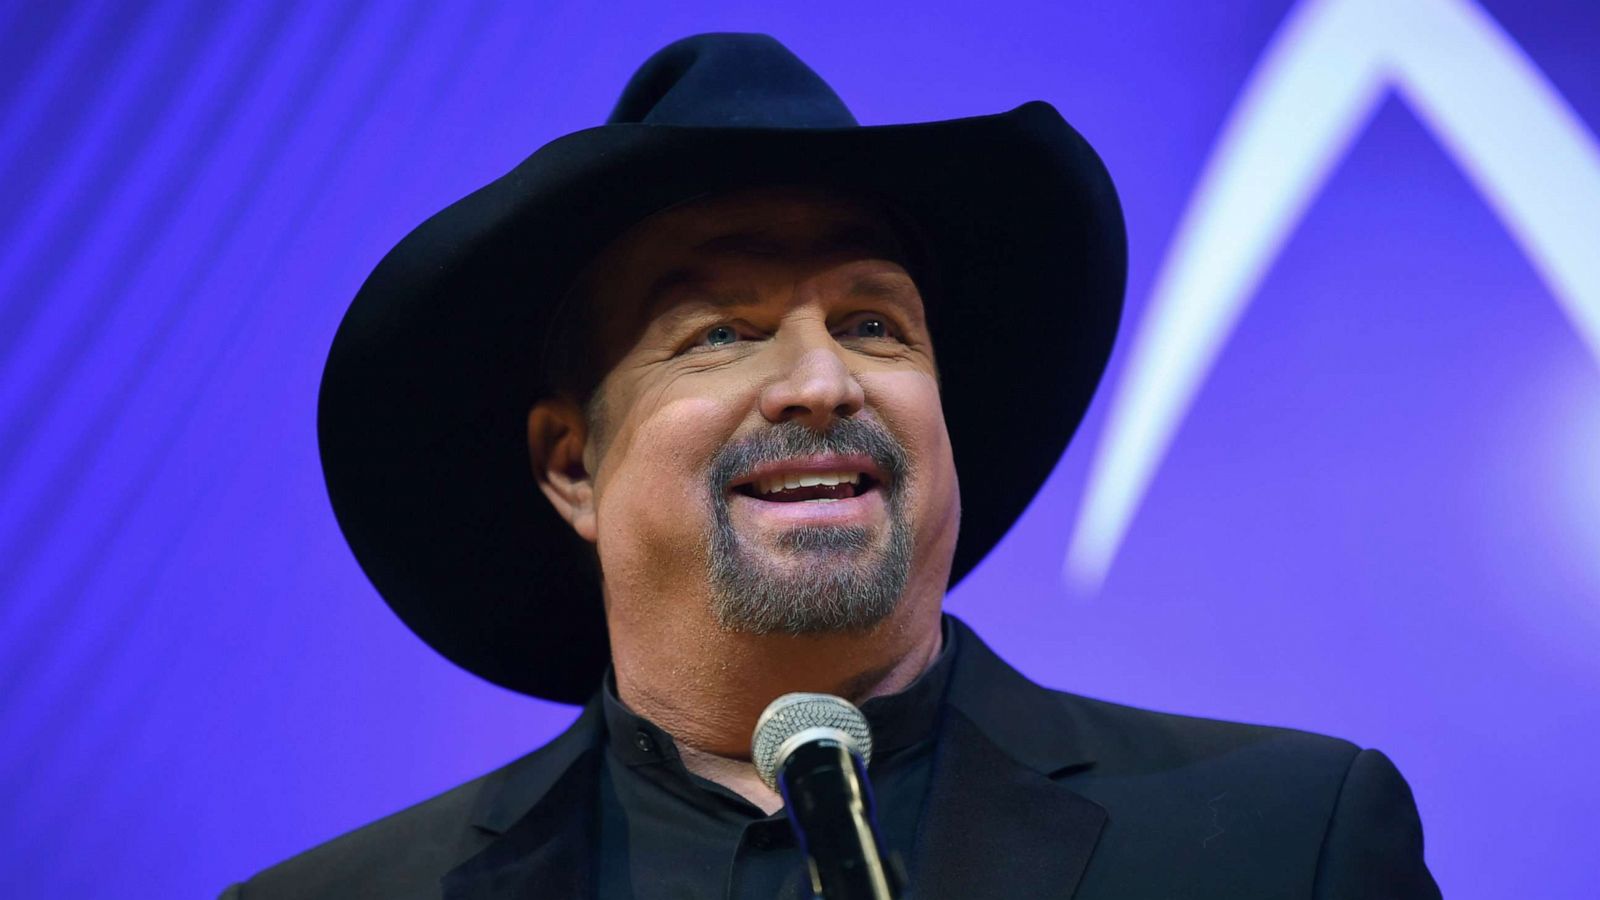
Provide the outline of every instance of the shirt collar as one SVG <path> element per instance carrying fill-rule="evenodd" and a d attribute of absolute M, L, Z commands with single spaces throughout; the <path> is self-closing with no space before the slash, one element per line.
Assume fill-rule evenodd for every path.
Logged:
<path fill-rule="evenodd" d="M 932 664 L 910 685 L 902 691 L 869 699 L 859 706 L 872 730 L 874 758 L 882 758 L 933 736 L 956 655 L 957 632 L 947 615 L 942 621 L 942 648 Z M 608 668 L 600 694 L 609 747 L 619 760 L 630 766 L 658 763 L 677 758 L 679 754 L 671 736 L 652 722 L 629 709 L 617 696 L 613 672 Z"/>

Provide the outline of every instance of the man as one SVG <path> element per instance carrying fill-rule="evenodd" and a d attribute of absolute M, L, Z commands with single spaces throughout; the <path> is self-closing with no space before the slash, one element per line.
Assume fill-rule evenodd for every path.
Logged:
<path fill-rule="evenodd" d="M 1060 456 L 1094 389 L 1114 335 L 1124 275 L 1124 234 L 1114 191 L 1096 156 L 1049 106 L 1035 103 L 996 117 L 863 129 L 819 78 L 769 37 L 706 34 L 663 49 L 631 80 L 609 124 L 549 144 L 507 176 L 420 226 L 373 273 L 342 324 L 326 370 L 319 423 L 331 498 L 354 552 L 386 600 L 430 645 L 475 673 L 521 692 L 588 705 L 566 734 L 503 769 L 301 855 L 229 890 L 236 897 L 804 897 L 803 858 L 775 795 L 749 764 L 751 730 L 764 706 L 786 691 L 830 692 L 860 704 L 874 731 L 873 780 L 885 846 L 905 865 L 912 897 L 1437 897 L 1422 859 L 1420 827 L 1406 783 L 1381 754 L 1310 734 L 1154 714 L 1042 689 L 1009 668 L 941 607 L 943 594 L 1001 538 Z"/>

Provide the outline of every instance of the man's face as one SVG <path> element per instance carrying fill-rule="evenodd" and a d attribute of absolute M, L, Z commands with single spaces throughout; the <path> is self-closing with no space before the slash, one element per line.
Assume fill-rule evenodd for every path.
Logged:
<path fill-rule="evenodd" d="M 765 189 L 701 201 L 657 215 L 622 237 L 596 261 L 589 279 L 601 352 L 617 358 L 596 393 L 584 461 L 593 479 L 594 528 L 612 616 L 645 623 L 666 616 L 701 616 L 730 631 L 802 634 L 867 629 L 891 616 L 905 597 L 937 605 L 947 581 L 959 510 L 956 476 L 939 398 L 933 351 L 920 292 L 890 248 L 894 240 L 883 219 L 862 204 L 800 190 Z"/>

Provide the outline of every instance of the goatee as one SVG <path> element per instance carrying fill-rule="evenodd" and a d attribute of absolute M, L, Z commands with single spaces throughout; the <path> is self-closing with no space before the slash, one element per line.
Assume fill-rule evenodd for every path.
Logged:
<path fill-rule="evenodd" d="M 866 630 L 884 620 L 895 610 L 903 593 L 911 564 L 912 532 L 904 510 L 905 480 L 909 467 L 905 450 L 881 424 L 868 419 L 839 418 L 827 432 L 819 432 L 793 421 L 781 423 L 723 447 L 712 460 L 708 479 L 714 511 L 708 553 L 713 610 L 721 628 L 748 633 L 815 634 Z M 727 485 L 765 463 L 821 454 L 869 456 L 885 476 L 877 488 L 884 491 L 888 514 L 888 534 L 875 542 L 873 530 L 862 526 L 806 526 L 785 531 L 776 541 L 777 551 L 800 559 L 801 565 L 773 566 L 763 554 L 747 546 L 732 524 Z"/>

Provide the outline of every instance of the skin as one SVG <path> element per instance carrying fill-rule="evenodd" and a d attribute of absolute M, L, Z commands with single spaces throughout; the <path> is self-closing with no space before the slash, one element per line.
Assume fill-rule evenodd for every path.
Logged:
<path fill-rule="evenodd" d="M 614 243 L 591 265 L 592 351 L 611 364 L 588 411 L 570 396 L 542 400 L 528 415 L 528 436 L 535 472 L 552 505 L 599 553 L 618 694 L 629 707 L 672 734 L 689 769 L 728 786 L 771 813 L 783 803 L 760 782 L 747 758 L 757 716 L 778 695 L 796 690 L 832 693 L 857 702 L 904 689 L 928 667 L 939 651 L 941 607 L 957 536 L 959 492 L 922 297 L 905 268 L 872 240 L 839 241 L 840 234 L 884 231 L 883 219 L 866 204 L 809 190 L 768 188 L 723 195 L 673 208 L 644 221 Z M 712 613 L 706 554 L 712 507 L 707 488 L 708 462 L 723 444 L 789 420 L 824 432 L 841 417 L 866 417 L 884 425 L 907 453 L 910 467 L 900 486 L 913 535 L 912 572 L 894 612 L 869 630 L 814 634 L 754 634 L 721 628 Z M 731 495 L 731 518 L 743 544 L 780 572 L 796 566 L 855 563 L 851 550 L 828 550 L 842 558 L 822 560 L 779 547 L 774 536 L 795 525 L 771 502 Z M 868 526 L 875 548 L 888 536 L 888 514 L 883 503 L 854 503 L 849 524 Z"/>

